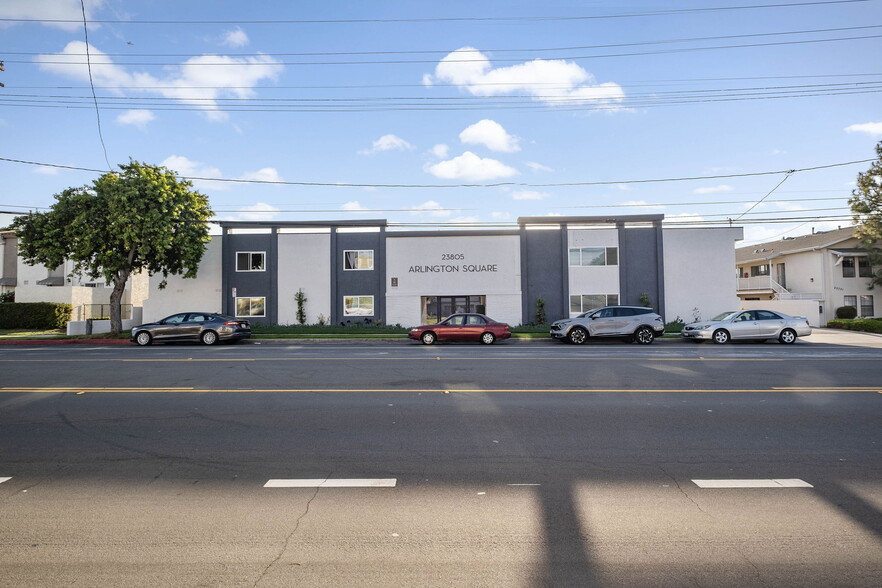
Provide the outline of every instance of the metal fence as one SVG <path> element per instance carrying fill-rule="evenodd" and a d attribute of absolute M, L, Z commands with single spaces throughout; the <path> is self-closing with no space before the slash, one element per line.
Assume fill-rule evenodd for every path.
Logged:
<path fill-rule="evenodd" d="M 74 315 L 73 320 L 79 321 L 93 319 L 110 318 L 110 304 L 85 304 L 77 307 Z M 121 319 L 126 320 L 132 318 L 132 304 L 121 304 Z"/>

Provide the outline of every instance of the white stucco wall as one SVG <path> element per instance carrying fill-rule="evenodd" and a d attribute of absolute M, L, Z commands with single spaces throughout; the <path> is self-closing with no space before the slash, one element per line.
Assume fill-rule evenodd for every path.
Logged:
<path fill-rule="evenodd" d="M 331 300 L 330 233 L 319 234 L 278 234 L 278 241 L 278 319 L 279 324 L 297 324 L 297 307 L 295 296 L 298 290 L 302 289 L 306 297 L 305 311 L 307 324 L 317 324 L 320 314 L 330 321 L 331 311 Z"/>
<path fill-rule="evenodd" d="M 569 290 L 568 295 L 573 295 L 620 294 L 619 265 L 601 266 L 572 266 L 567 259 L 569 278 Z M 572 248 L 593 247 L 613 247 L 618 248 L 618 229 L 570 229 L 568 233 L 568 250 Z"/>
<path fill-rule="evenodd" d="M 736 294 L 735 249 L 736 241 L 743 238 L 742 227 L 730 228 L 663 228 L 665 308 L 664 321 L 669 322 L 679 317 L 686 322 L 691 322 L 696 313 L 704 320 L 724 311 L 740 308 L 740 302 Z"/>
<path fill-rule="evenodd" d="M 221 238 L 217 236 L 208 243 L 195 279 L 185 279 L 180 276 L 169 275 L 165 289 L 161 290 L 157 287 L 162 280 L 162 274 L 150 276 L 147 297 L 143 302 L 143 322 L 152 322 L 178 312 L 196 311 L 209 312 L 220 312 L 222 308 L 222 275 Z"/>
<path fill-rule="evenodd" d="M 809 320 L 809 324 L 813 327 L 820 327 L 827 323 L 821 321 L 821 317 L 819 311 L 819 302 L 811 300 L 761 300 L 759 301 L 742 301 L 737 309 L 746 309 L 750 310 L 761 309 L 776 311 L 784 313 L 793 316 L 802 316 Z"/>
<path fill-rule="evenodd" d="M 388 237 L 386 243 L 386 309 L 387 323 L 411 326 L 421 324 L 420 296 L 486 295 L 486 313 L 493 319 L 516 325 L 521 322 L 521 295 L 520 240 L 518 235 L 465 236 Z M 398 287 L 391 286 L 392 278 L 397 278 Z"/>

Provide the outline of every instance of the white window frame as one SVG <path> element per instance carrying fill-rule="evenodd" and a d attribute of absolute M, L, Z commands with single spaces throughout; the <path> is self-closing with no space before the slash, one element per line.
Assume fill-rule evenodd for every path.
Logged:
<path fill-rule="evenodd" d="M 618 247 L 596 246 L 586 246 L 584 247 L 570 247 L 568 251 L 568 262 L 571 267 L 603 267 L 618 266 Z M 585 263 L 585 259 L 583 253 L 584 250 L 598 250 L 600 249 L 604 250 L 604 264 L 591 264 Z M 579 264 L 572 264 L 571 259 L 572 255 L 578 251 L 579 255 Z M 609 263 L 610 251 L 614 252 L 615 259 L 616 263 Z"/>
<path fill-rule="evenodd" d="M 236 251 L 235 270 L 237 272 L 266 272 L 267 257 L 265 251 Z M 251 261 L 254 254 L 258 254 L 263 257 L 263 261 L 261 269 L 250 269 L 252 264 Z M 248 269 L 240 269 L 239 264 L 239 256 L 243 254 L 248 255 Z"/>
<path fill-rule="evenodd" d="M 584 296 L 600 296 L 604 297 L 604 303 L 600 306 L 610 306 L 619 305 L 620 303 L 618 294 L 571 294 L 569 302 L 570 306 L 570 317 L 575 316 L 597 307 L 587 308 L 584 307 Z M 580 310 L 578 311 L 573 310 L 573 297 L 579 297 L 579 306 Z M 614 301 L 610 301 L 612 297 L 616 297 Z"/>
<path fill-rule="evenodd" d="M 235 316 L 238 318 L 266 317 L 266 296 L 243 296 L 241 297 L 235 297 L 234 301 L 235 311 Z M 259 300 L 263 300 L 263 314 L 246 314 L 248 315 L 239 314 L 239 300 Z M 249 303 L 249 310 L 250 310 L 253 303 Z"/>
<path fill-rule="evenodd" d="M 372 271 L 374 268 L 374 250 L 370 249 L 364 249 L 360 250 L 344 250 L 343 253 L 344 271 Z M 357 265 L 362 253 L 370 253 L 370 267 L 363 268 L 355 267 L 351 268 L 347 267 L 347 253 L 357 253 L 356 265 Z"/>
<path fill-rule="evenodd" d="M 375 308 L 375 297 L 372 295 L 347 295 L 343 297 L 343 315 L 347 317 L 373 317 Z M 362 301 L 366 299 L 370 299 L 370 313 L 364 313 L 350 312 L 347 306 L 347 299 L 357 299 L 357 308 L 362 308 Z"/>

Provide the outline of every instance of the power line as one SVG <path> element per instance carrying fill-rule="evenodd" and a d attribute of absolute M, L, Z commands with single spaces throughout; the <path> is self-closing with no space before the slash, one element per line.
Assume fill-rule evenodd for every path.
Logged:
<path fill-rule="evenodd" d="M 108 156 L 106 146 L 104 141 L 100 116 L 100 111 L 96 94 L 92 75 L 91 62 L 89 51 L 88 29 L 84 4 L 84 0 L 80 0 L 83 17 L 83 25 L 86 49 L 86 54 L 89 80 L 93 99 L 97 122 L 97 127 L 99 138 L 103 151 L 104 157 L 108 167 L 108 170 L 112 169 Z"/>
<path fill-rule="evenodd" d="M 527 22 L 599 20 L 708 13 L 713 12 L 789 8 L 864 3 L 874 0 L 825 0 L 823 1 L 713 7 L 648 11 L 606 15 L 554 16 L 448 17 L 423 18 L 367 19 L 310 19 L 292 20 L 288 19 L 230 20 L 128 20 L 96 19 L 88 21 L 95 24 L 184 24 L 188 25 L 201 24 L 213 25 L 222 24 L 226 25 L 235 24 L 356 24 L 399 23 L 480 22 Z M 80 22 L 64 19 L 6 18 L 0 18 L 0 22 L 32 22 L 61 24 L 65 23 Z"/>
<path fill-rule="evenodd" d="M 182 179 L 193 181 L 210 181 L 232 183 L 346 188 L 362 188 L 366 187 L 385 188 L 486 188 L 510 186 L 519 187 L 560 187 L 593 186 L 694 181 L 717 179 L 751 177 L 799 173 L 867 163 L 876 159 L 866 159 L 808 167 L 797 169 L 731 174 L 645 179 L 606 181 L 550 183 L 500 182 L 481 184 L 380 184 L 329 182 L 294 182 L 288 181 L 227 178 L 219 178 L 179 175 Z M 45 167 L 102 173 L 106 170 L 37 162 L 10 158 L 0 157 L 0 161 Z"/>

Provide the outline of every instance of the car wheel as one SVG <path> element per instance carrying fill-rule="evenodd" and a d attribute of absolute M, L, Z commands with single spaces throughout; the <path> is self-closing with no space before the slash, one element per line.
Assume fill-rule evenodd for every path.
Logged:
<path fill-rule="evenodd" d="M 653 330 L 645 326 L 640 328 L 636 331 L 634 336 L 637 342 L 642 345 L 647 345 L 652 343 L 654 339 L 654 334 Z"/>
<path fill-rule="evenodd" d="M 791 329 L 784 329 L 780 334 L 778 339 L 780 343 L 787 344 L 792 344 L 796 341 L 797 337 L 796 332 Z"/>
<path fill-rule="evenodd" d="M 140 346 L 146 346 L 152 344 L 152 337 L 147 331 L 142 331 L 137 334 L 135 339 L 137 344 Z"/>
<path fill-rule="evenodd" d="M 487 344 L 487 345 L 495 343 L 496 338 L 494 334 L 489 332 L 484 332 L 481 336 L 480 340 L 482 344 Z"/>
<path fill-rule="evenodd" d="M 215 345 L 218 341 L 218 334 L 211 330 L 207 330 L 202 333 L 201 338 L 201 342 L 205 345 Z"/>
<path fill-rule="evenodd" d="M 724 344 L 729 342 L 730 338 L 729 332 L 723 329 L 719 329 L 713 332 L 712 338 L 715 343 L 720 344 Z"/>
<path fill-rule="evenodd" d="M 436 334 L 430 331 L 422 333 L 421 339 L 422 343 L 426 345 L 432 345 L 436 340 Z"/>
<path fill-rule="evenodd" d="M 583 344 L 587 339 L 587 332 L 584 328 L 576 327 L 570 331 L 568 335 L 568 339 L 571 343 L 578 344 Z"/>

